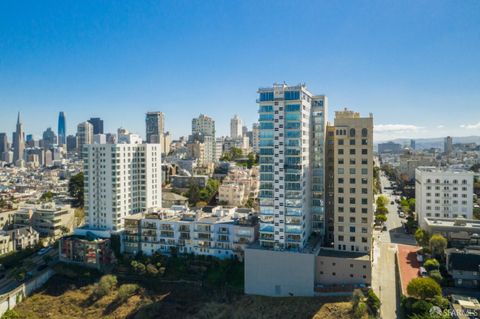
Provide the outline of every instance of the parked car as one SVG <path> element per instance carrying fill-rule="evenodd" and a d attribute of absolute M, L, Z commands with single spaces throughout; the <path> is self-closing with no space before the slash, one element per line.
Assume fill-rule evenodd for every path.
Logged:
<path fill-rule="evenodd" d="M 418 272 L 421 277 L 425 277 L 429 274 L 428 273 L 424 267 L 420 267 Z"/>
<path fill-rule="evenodd" d="M 38 251 L 37 255 L 41 256 L 47 253 L 51 250 L 51 247 L 45 247 L 47 248 L 43 248 Z"/>
<path fill-rule="evenodd" d="M 390 204 L 393 205 L 395 204 L 394 201 L 391 201 Z"/>
<path fill-rule="evenodd" d="M 399 215 L 400 218 L 404 218 L 405 216 L 404 212 L 400 212 Z"/>
<path fill-rule="evenodd" d="M 423 263 L 424 259 L 423 255 L 418 251 L 417 250 L 416 257 L 416 258 L 419 263 Z"/>

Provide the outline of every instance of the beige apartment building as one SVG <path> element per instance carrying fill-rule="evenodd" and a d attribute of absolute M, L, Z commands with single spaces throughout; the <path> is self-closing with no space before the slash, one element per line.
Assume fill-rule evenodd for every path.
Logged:
<path fill-rule="evenodd" d="M 334 114 L 335 137 L 334 166 L 334 249 L 343 251 L 369 253 L 371 246 L 371 238 L 373 214 L 373 202 L 374 198 L 373 189 L 373 116 L 361 117 L 359 113 L 345 109 Z"/>

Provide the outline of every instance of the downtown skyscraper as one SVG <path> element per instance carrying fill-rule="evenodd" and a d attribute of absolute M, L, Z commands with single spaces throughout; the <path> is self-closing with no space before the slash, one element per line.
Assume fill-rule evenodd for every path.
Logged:
<path fill-rule="evenodd" d="M 58 122 L 58 144 L 62 146 L 66 144 L 66 119 L 64 111 L 59 113 Z"/>
<path fill-rule="evenodd" d="M 20 112 L 18 112 L 17 122 L 16 126 L 16 130 L 14 136 L 13 144 L 14 148 L 14 155 L 13 160 L 15 164 L 20 160 L 24 160 L 25 142 L 25 136 L 23 128 L 23 124 L 21 123 Z"/>
<path fill-rule="evenodd" d="M 291 86 L 284 84 L 275 84 L 270 88 L 262 88 L 258 90 L 259 96 L 259 145 L 260 177 L 260 243 L 262 247 L 283 250 L 300 250 L 305 246 L 311 233 L 316 232 L 323 236 L 325 232 L 324 191 L 324 158 L 325 116 L 327 108 L 327 98 L 322 95 L 314 95 L 308 91 L 305 85 Z"/>

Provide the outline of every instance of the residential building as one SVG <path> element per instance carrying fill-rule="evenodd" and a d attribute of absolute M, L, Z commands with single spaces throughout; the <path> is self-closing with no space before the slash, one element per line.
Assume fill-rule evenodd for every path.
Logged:
<path fill-rule="evenodd" d="M 336 250 L 367 253 L 371 250 L 373 212 L 373 166 L 373 116 L 361 117 L 359 113 L 345 109 L 335 113 L 334 177 L 334 225 L 335 229 L 334 246 Z"/>
<path fill-rule="evenodd" d="M 237 138 L 241 138 L 243 136 L 243 132 L 242 130 L 243 126 L 243 122 L 242 121 L 238 116 L 239 115 L 234 115 L 230 122 L 230 137 L 233 139 Z"/>
<path fill-rule="evenodd" d="M 192 135 L 194 139 L 198 139 L 205 144 L 205 157 L 208 163 L 214 162 L 216 157 L 215 154 L 216 150 L 215 141 L 215 121 L 211 118 L 202 114 L 197 118 L 192 119 Z"/>
<path fill-rule="evenodd" d="M 77 149 L 80 154 L 82 154 L 82 150 L 84 145 L 94 144 L 93 143 L 93 125 L 89 122 L 83 122 L 77 125 Z"/>
<path fill-rule="evenodd" d="M 14 151 L 13 162 L 14 162 L 16 166 L 18 161 L 23 161 L 25 157 L 25 136 L 23 128 L 23 123 L 22 125 L 20 117 L 20 113 L 19 111 L 17 119 L 16 130 L 14 135 L 13 144 Z"/>
<path fill-rule="evenodd" d="M 147 112 L 145 121 L 146 127 L 146 143 L 162 143 L 162 140 L 165 128 L 165 116 L 163 112 Z"/>
<path fill-rule="evenodd" d="M 474 288 L 478 289 L 480 286 L 480 250 L 474 249 L 470 249 L 458 250 L 453 248 L 446 250 L 446 257 L 447 272 L 453 279 L 456 287 L 470 288 Z"/>
<path fill-rule="evenodd" d="M 137 134 L 133 133 L 130 133 L 127 129 L 121 128 L 120 127 L 117 131 L 117 143 L 120 144 L 140 144 L 143 142 L 141 137 Z"/>
<path fill-rule="evenodd" d="M 184 176 L 178 175 L 174 175 L 172 176 L 171 177 L 171 181 L 172 187 L 177 188 L 188 188 L 191 184 L 192 183 L 197 183 L 200 188 L 205 188 L 208 181 L 208 176 L 204 175 Z"/>
<path fill-rule="evenodd" d="M 85 235 L 73 235 L 60 238 L 59 249 L 59 260 L 63 262 L 82 265 L 88 267 L 94 268 L 99 270 L 103 270 L 111 268 L 115 261 L 115 257 L 111 247 L 111 242 L 110 238 L 104 238 L 96 236 L 93 232 L 89 232 Z"/>
<path fill-rule="evenodd" d="M 66 136 L 67 138 L 66 131 L 66 119 L 64 111 L 59 113 L 58 124 L 58 144 L 61 145 L 65 145 L 66 143 Z"/>
<path fill-rule="evenodd" d="M 438 218 L 455 218 L 460 217 L 472 219 L 473 215 L 473 191 L 474 173 L 470 171 L 451 169 L 446 169 L 424 166 L 416 169 L 415 180 L 415 191 L 416 205 L 415 209 L 420 227 L 424 228 L 426 225 L 425 218 L 433 219 Z"/>
<path fill-rule="evenodd" d="M 140 212 L 153 207 L 161 207 L 162 200 L 161 191 L 161 154 L 160 145 L 152 144 L 128 144 L 93 144 L 84 146 L 84 163 L 85 207 L 86 224 L 91 228 L 118 231 L 123 229 L 123 219 L 129 215 Z"/>
<path fill-rule="evenodd" d="M 75 224 L 74 209 L 68 205 L 62 206 L 56 206 L 53 202 L 40 205 L 32 206 L 23 206 L 13 215 L 14 225 L 16 226 L 30 226 L 39 233 L 40 237 L 50 237 L 55 239 L 60 237 L 73 231 Z"/>
<path fill-rule="evenodd" d="M 335 207 L 335 187 L 334 182 L 335 178 L 334 174 L 335 142 L 335 128 L 333 124 L 327 123 L 326 133 L 325 152 L 325 160 L 326 164 L 325 171 L 325 219 L 326 223 L 325 234 L 325 238 L 324 242 L 326 247 L 333 247 L 334 241 L 334 236 L 335 232 L 334 229 Z"/>
<path fill-rule="evenodd" d="M 106 144 L 107 142 L 106 135 L 104 134 L 94 134 L 93 139 L 93 144 Z"/>
<path fill-rule="evenodd" d="M 91 118 L 87 121 L 93 126 L 93 135 L 100 134 L 104 134 L 104 123 L 102 119 L 97 117 L 93 118 Z"/>
<path fill-rule="evenodd" d="M 273 88 L 259 88 L 259 114 L 260 130 L 259 135 L 260 189 L 259 193 L 260 205 L 260 245 L 265 248 L 301 250 L 305 245 L 312 231 L 312 207 L 315 203 L 315 220 L 317 224 L 314 231 L 323 232 L 324 225 L 323 220 L 323 148 L 319 154 L 314 154 L 314 149 L 319 151 L 323 144 L 325 100 L 325 96 L 315 96 L 308 91 L 305 85 L 291 86 L 284 84 L 274 84 Z M 322 175 L 315 182 L 315 202 L 313 198 L 312 178 L 313 174 Z"/>
<path fill-rule="evenodd" d="M 238 212 L 235 207 L 227 208 L 220 206 L 215 207 L 209 212 L 193 212 L 184 207 L 174 207 L 170 209 L 161 209 L 130 216 L 125 219 L 125 230 L 122 238 L 125 252 L 135 254 L 141 251 L 147 256 L 157 252 L 168 255 L 174 248 L 180 253 L 189 253 L 216 257 L 221 259 L 234 257 L 243 258 L 243 251 L 246 245 L 254 242 L 258 236 L 257 218 L 247 213 Z"/>
<path fill-rule="evenodd" d="M 253 167 L 250 169 L 244 167 L 230 166 L 229 169 L 228 174 L 223 180 L 218 191 L 218 199 L 220 203 L 232 206 L 243 206 L 249 198 L 257 199 L 259 184 L 259 172 L 258 167 Z"/>
<path fill-rule="evenodd" d="M 39 242 L 39 233 L 30 226 L 21 227 L 6 231 L 11 235 L 13 242 L 14 250 L 22 250 L 35 247 Z"/>

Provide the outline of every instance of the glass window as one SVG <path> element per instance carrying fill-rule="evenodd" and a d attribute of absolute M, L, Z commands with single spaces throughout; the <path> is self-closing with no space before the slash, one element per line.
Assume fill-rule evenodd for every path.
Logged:
<path fill-rule="evenodd" d="M 285 110 L 287 112 L 297 112 L 301 110 L 301 109 L 299 104 L 294 104 L 290 105 L 286 105 Z"/>

